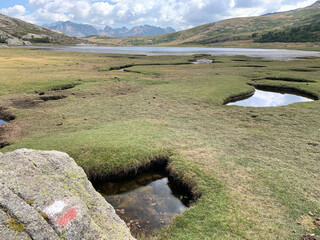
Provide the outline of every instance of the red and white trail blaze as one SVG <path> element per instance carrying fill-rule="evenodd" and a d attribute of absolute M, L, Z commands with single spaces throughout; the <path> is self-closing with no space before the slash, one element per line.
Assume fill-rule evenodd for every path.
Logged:
<path fill-rule="evenodd" d="M 44 208 L 44 213 L 45 213 L 50 217 L 54 218 L 54 216 L 59 214 L 64 211 L 63 210 L 67 208 L 67 204 L 63 201 L 62 200 L 58 200 L 51 205 L 45 209 Z M 63 215 L 56 220 L 56 223 L 60 226 L 65 226 L 75 218 L 78 214 L 78 212 L 76 208 L 69 208 Z"/>
<path fill-rule="evenodd" d="M 77 216 L 77 210 L 74 208 L 69 209 L 63 216 L 62 216 L 56 220 L 57 224 L 60 226 L 66 226 L 71 220 Z"/>

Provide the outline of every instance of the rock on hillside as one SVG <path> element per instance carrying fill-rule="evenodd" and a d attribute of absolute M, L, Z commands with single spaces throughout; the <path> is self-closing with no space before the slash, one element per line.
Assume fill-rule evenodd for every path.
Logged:
<path fill-rule="evenodd" d="M 55 151 L 39 151 L 33 150 L 21 149 L 13 152 L 0 155 L 0 239 L 65 239 L 133 239 L 128 229 L 125 224 L 116 214 L 112 206 L 106 202 L 104 198 L 98 193 L 97 193 L 81 168 L 77 166 L 74 160 L 64 153 Z"/>
<path fill-rule="evenodd" d="M 14 18 L 1 14 L 0 15 L 0 43 L 6 43 L 10 45 L 29 45 L 31 41 L 32 44 L 41 43 L 66 44 L 77 44 L 84 43 L 84 40 L 78 39 L 46 28 L 42 27 Z"/>

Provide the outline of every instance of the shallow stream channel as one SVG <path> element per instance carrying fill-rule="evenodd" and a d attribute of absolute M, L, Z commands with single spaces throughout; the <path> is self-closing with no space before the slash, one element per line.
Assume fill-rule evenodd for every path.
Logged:
<path fill-rule="evenodd" d="M 178 182 L 168 175 L 167 171 L 158 167 L 158 169 L 152 168 L 133 177 L 126 177 L 125 180 L 116 180 L 94 183 L 95 189 L 115 208 L 116 212 L 121 219 L 125 221 L 131 232 L 135 237 L 140 236 L 149 236 L 152 232 L 170 224 L 171 220 L 178 214 L 182 213 L 189 205 L 193 198 L 189 191 Z"/>

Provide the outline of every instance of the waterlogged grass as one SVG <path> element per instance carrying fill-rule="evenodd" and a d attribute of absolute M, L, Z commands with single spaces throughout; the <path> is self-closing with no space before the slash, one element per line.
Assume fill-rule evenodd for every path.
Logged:
<path fill-rule="evenodd" d="M 320 86 L 319 71 L 314 67 L 320 64 L 320 59 L 304 59 L 286 62 L 272 61 L 243 57 L 219 57 L 211 64 L 191 64 L 175 65 L 195 58 L 168 56 L 153 57 L 82 53 L 46 52 L 23 49 L 5 49 L 0 51 L 1 85 L 1 105 L 18 117 L 9 124 L 12 133 L 4 136 L 12 144 L 0 150 L 4 152 L 24 147 L 29 148 L 66 151 L 82 166 L 90 178 L 99 178 L 111 173 L 131 170 L 158 158 L 168 159 L 171 171 L 191 187 L 196 196 L 201 196 L 191 207 L 175 219 L 169 227 L 144 239 L 298 239 L 305 234 L 319 233 L 312 221 L 320 215 L 319 163 L 320 143 L 319 102 L 298 103 L 282 107 L 268 108 L 250 108 L 222 105 L 230 97 L 252 92 L 255 88 L 247 84 L 294 89 L 306 92 L 316 97 L 320 97 Z M 66 99 L 42 102 L 39 97 L 66 95 Z M 118 70 L 100 71 L 113 66 L 130 65 L 135 65 L 123 72 Z M 264 68 L 243 68 L 247 61 L 251 65 L 264 65 Z M 310 69 L 317 70 L 313 72 L 303 71 L 294 72 L 290 69 Z M 27 101 L 36 101 L 35 105 L 27 105 Z M 289 81 L 289 79 L 301 79 L 309 81 Z"/>

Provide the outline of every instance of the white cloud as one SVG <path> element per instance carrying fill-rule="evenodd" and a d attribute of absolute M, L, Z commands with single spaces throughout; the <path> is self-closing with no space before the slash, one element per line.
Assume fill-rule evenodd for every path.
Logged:
<path fill-rule="evenodd" d="M 34 22 L 39 24 L 46 23 L 50 23 L 54 21 L 64 21 L 69 20 L 81 23 L 87 23 L 102 27 L 109 25 L 113 27 L 128 26 L 146 24 L 155 25 L 164 27 L 171 26 L 179 30 L 232 17 L 243 17 L 279 11 L 283 11 L 311 5 L 316 0 L 227 0 L 223 1 L 215 0 L 120 0 L 29 0 L 27 5 L 29 12 L 23 5 L 18 5 L 5 9 L 0 10 L 2 13 Z"/>
<path fill-rule="evenodd" d="M 15 6 L 7 8 L 0 9 L 0 12 L 6 15 L 9 15 L 13 17 L 20 17 L 26 13 L 26 8 L 24 6 L 20 5 L 15 5 Z"/>
<path fill-rule="evenodd" d="M 43 7 L 51 1 L 49 0 L 29 0 L 29 1 L 28 5 L 33 8 L 39 8 Z"/>

